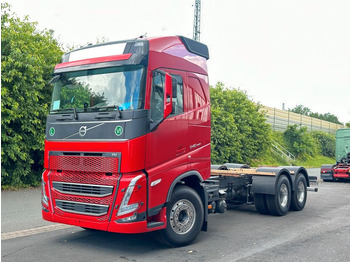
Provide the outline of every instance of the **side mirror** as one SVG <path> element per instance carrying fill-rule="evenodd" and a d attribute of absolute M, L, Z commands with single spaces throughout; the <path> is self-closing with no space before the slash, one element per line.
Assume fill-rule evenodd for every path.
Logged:
<path fill-rule="evenodd" d="M 173 95 L 172 88 L 172 76 L 171 78 L 170 74 L 166 73 L 165 76 L 165 83 L 164 102 L 164 119 L 172 113 L 172 107 L 173 109 L 172 100 Z"/>

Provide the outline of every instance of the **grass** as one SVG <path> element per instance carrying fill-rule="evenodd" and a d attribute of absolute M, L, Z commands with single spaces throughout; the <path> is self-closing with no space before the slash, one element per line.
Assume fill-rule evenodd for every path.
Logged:
<path fill-rule="evenodd" d="M 283 158 L 274 154 L 275 153 L 273 153 L 265 155 L 262 159 L 252 161 L 251 166 L 292 166 L 290 165 L 297 166 L 302 166 L 306 168 L 318 168 L 322 166 L 320 165 L 327 164 L 334 164 L 336 159 L 332 158 L 319 155 L 313 157 L 309 156 L 302 158 L 298 158 L 294 161 L 293 162 L 289 162 Z"/>
<path fill-rule="evenodd" d="M 318 156 L 312 157 L 308 157 L 304 160 L 296 160 L 296 165 L 302 166 L 308 168 L 318 168 L 322 166 L 320 165 L 327 164 L 335 164 L 335 162 L 336 162 L 334 158 L 327 157 L 319 155 Z"/>

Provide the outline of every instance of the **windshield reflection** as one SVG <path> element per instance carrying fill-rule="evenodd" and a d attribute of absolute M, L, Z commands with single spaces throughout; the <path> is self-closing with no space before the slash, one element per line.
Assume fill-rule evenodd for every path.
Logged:
<path fill-rule="evenodd" d="M 83 112 L 105 110 L 116 110 L 117 106 L 121 110 L 133 110 L 143 108 L 143 104 L 144 90 L 141 84 L 144 68 L 140 66 L 134 67 L 118 67 L 84 70 L 75 72 L 63 73 L 56 80 L 53 90 L 52 101 L 50 111 L 52 113 L 56 113 L 68 110 L 74 108 L 79 112 Z"/>

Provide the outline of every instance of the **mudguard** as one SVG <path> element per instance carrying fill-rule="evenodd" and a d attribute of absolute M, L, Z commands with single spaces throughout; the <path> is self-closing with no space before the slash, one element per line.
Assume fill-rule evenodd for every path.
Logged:
<path fill-rule="evenodd" d="M 253 175 L 252 189 L 251 190 L 253 193 L 266 194 L 274 195 L 275 193 L 276 183 L 281 175 L 286 175 L 290 182 L 291 184 L 292 176 L 288 169 L 281 167 L 261 167 L 263 168 L 259 168 L 255 171 L 260 172 L 268 172 L 276 174 L 274 175 L 276 176 L 271 176 Z"/>
<path fill-rule="evenodd" d="M 292 181 L 291 187 L 292 185 L 292 190 L 296 189 L 295 188 L 295 182 L 294 184 L 295 179 L 298 175 L 300 173 L 304 175 L 306 179 L 307 185 L 308 188 L 310 185 L 310 178 L 309 178 L 307 170 L 303 167 L 299 166 L 279 166 L 282 168 L 289 169 L 287 170 L 291 173 L 292 179 L 291 183 Z"/>

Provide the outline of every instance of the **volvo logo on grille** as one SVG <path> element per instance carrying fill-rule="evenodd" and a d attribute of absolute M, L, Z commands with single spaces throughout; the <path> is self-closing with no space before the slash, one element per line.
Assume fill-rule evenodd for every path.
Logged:
<path fill-rule="evenodd" d="M 87 126 L 81 126 L 79 130 L 79 135 L 82 136 L 82 137 L 86 135 L 87 130 Z"/>

